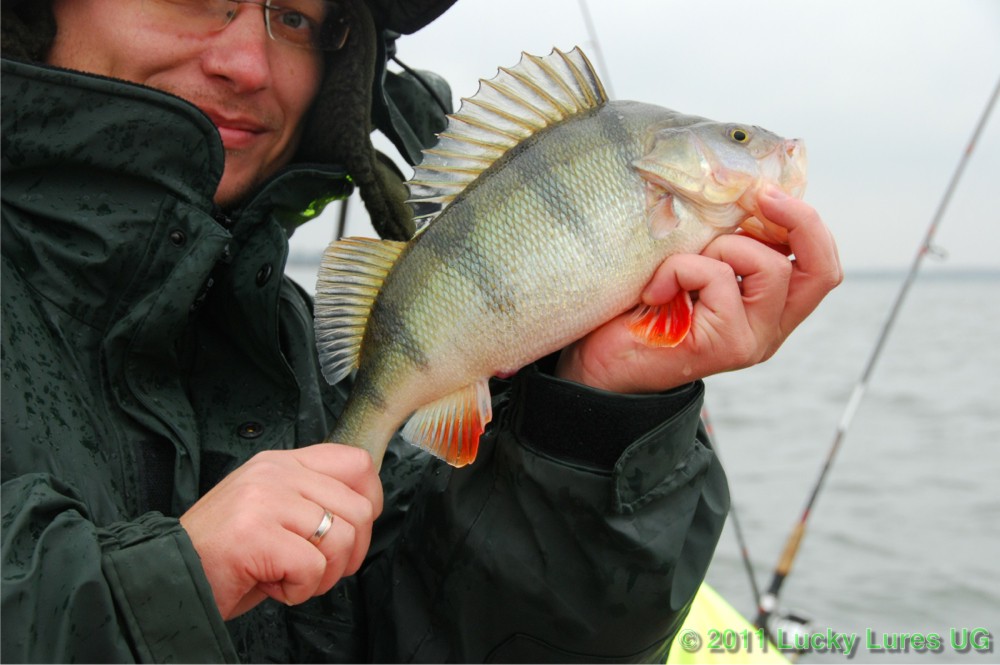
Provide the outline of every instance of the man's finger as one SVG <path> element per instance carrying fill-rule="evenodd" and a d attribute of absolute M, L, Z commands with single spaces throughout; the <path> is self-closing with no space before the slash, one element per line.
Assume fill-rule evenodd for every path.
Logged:
<path fill-rule="evenodd" d="M 359 448 L 340 444 L 324 443 L 289 451 L 296 460 L 305 467 L 322 474 L 336 479 L 343 484 L 369 498 L 376 511 L 376 515 L 381 513 L 383 506 L 383 492 L 374 463 L 369 453 Z"/>
<path fill-rule="evenodd" d="M 668 257 L 660 266 L 642 293 L 642 303 L 649 305 L 659 305 L 669 302 L 682 291 L 698 292 L 723 306 L 736 304 L 740 297 L 736 276 L 731 265 L 706 256 L 690 254 L 679 254 Z"/>
<path fill-rule="evenodd" d="M 300 604 L 318 594 L 328 565 L 327 559 L 318 548 L 304 539 L 288 538 L 279 543 L 273 543 L 273 547 L 260 559 L 256 561 L 256 568 L 251 574 L 260 581 L 258 586 L 264 593 L 278 601 L 288 605 Z"/>
<path fill-rule="evenodd" d="M 351 514 L 351 509 L 342 502 L 317 505 L 315 512 L 320 514 L 311 530 L 307 527 L 305 531 L 292 527 L 293 533 L 301 534 L 305 539 L 319 549 L 329 563 L 335 566 L 339 565 L 338 578 L 344 574 L 352 574 L 359 569 L 370 544 L 374 517 L 369 506 L 366 513 L 367 517 L 358 517 L 364 508 L 357 509 L 351 517 L 344 517 Z M 354 502 L 367 504 L 364 498 L 354 493 Z M 329 506 L 324 511 L 323 505 Z"/>
<path fill-rule="evenodd" d="M 789 245 L 795 257 L 789 288 L 788 300 L 782 319 L 782 330 L 786 336 L 813 311 L 826 294 L 842 281 L 843 275 L 836 244 L 832 235 L 815 210 L 806 203 L 773 190 L 768 190 L 758 198 L 762 212 L 768 219 L 789 230 Z"/>
<path fill-rule="evenodd" d="M 334 586 L 343 576 L 352 574 L 359 569 L 366 553 L 370 539 L 370 530 L 366 530 L 364 534 L 360 533 L 354 526 L 343 520 L 335 519 L 331 529 L 323 540 L 317 545 L 326 558 L 327 562 L 326 568 L 320 582 L 317 593 L 324 593 Z"/>
<path fill-rule="evenodd" d="M 327 510 L 341 519 L 360 529 L 370 525 L 378 515 L 377 508 L 369 497 L 358 492 L 335 478 L 316 474 L 303 478 L 300 488 L 301 496 L 320 508 L 316 509 L 309 508 L 306 515 L 297 515 L 289 519 L 288 528 L 307 537 L 312 533 L 309 522 L 314 519 L 311 526 L 314 530 L 323 518 L 323 510 Z"/>
<path fill-rule="evenodd" d="M 758 340 L 764 340 L 773 337 L 773 331 L 779 327 L 787 296 L 792 267 L 788 258 L 756 240 L 745 236 L 727 235 L 714 240 L 706 249 L 702 255 L 727 263 L 741 279 L 741 291 L 748 321 Z"/>

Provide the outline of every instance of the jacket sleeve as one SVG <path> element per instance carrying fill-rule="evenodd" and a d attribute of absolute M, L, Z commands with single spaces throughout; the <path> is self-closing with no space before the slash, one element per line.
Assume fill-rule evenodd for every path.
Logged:
<path fill-rule="evenodd" d="M 236 656 L 193 546 L 177 520 L 152 512 L 133 522 L 112 524 L 101 529 L 88 520 L 86 508 L 70 487 L 46 474 L 27 474 L 2 483 L 3 545 L 2 621 L 4 628 L 2 655 L 3 662 L 163 662 L 234 661 Z"/>
<path fill-rule="evenodd" d="M 679 629 L 712 557 L 729 505 L 727 482 L 699 424 L 704 385 L 699 382 L 657 396 L 622 396 L 591 390 L 529 369 L 517 376 L 507 404 L 499 407 L 474 464 L 458 470 L 434 461 L 425 471 L 390 549 L 364 572 L 373 658 L 377 661 L 539 662 L 552 661 L 627 662 L 665 659 L 671 639 Z"/>

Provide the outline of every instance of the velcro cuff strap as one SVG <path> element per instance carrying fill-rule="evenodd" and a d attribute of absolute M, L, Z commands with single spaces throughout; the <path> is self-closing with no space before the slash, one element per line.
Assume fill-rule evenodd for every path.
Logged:
<path fill-rule="evenodd" d="M 515 429 L 519 438 L 541 453 L 570 462 L 610 472 L 627 448 L 680 413 L 689 413 L 694 408 L 693 426 L 687 445 L 693 442 L 705 385 L 697 381 L 663 393 L 648 395 L 622 395 L 592 388 L 546 374 L 531 366 L 517 375 L 514 389 Z"/>

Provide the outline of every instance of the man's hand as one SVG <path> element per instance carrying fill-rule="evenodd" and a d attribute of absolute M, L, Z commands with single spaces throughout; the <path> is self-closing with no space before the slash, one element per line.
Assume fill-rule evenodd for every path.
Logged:
<path fill-rule="evenodd" d="M 764 217 L 788 230 L 789 247 L 772 247 L 743 235 L 725 235 L 712 242 L 701 255 L 672 255 L 662 264 L 642 294 L 642 302 L 651 306 L 670 302 L 682 289 L 697 294 L 692 327 L 685 339 L 675 348 L 653 348 L 634 339 L 627 326 L 631 312 L 618 317 L 562 351 L 555 374 L 587 385 L 621 393 L 655 393 L 721 372 L 747 367 L 770 358 L 794 329 L 844 277 L 833 237 L 812 207 L 775 189 L 767 191 L 757 199 Z"/>
<path fill-rule="evenodd" d="M 267 596 L 292 606 L 329 590 L 342 577 L 357 572 L 369 548 L 373 522 L 383 508 L 382 486 L 370 454 L 361 449 L 335 444 L 320 444 L 298 450 L 260 452 L 220 482 L 179 519 L 199 555 L 222 616 L 227 620 L 251 609 Z M 316 545 L 309 541 L 322 521 L 326 510 L 334 516 L 329 530 Z"/>

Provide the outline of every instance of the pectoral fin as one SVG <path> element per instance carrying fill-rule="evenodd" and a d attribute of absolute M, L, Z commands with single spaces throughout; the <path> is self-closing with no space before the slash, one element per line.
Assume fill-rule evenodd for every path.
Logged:
<path fill-rule="evenodd" d="M 681 343 L 691 328 L 693 316 L 693 304 L 689 292 L 683 290 L 670 302 L 657 306 L 641 305 L 634 311 L 629 323 L 630 332 L 640 341 L 647 345 L 657 347 L 674 347 Z"/>
<path fill-rule="evenodd" d="M 492 417 L 491 401 L 487 379 L 483 379 L 427 405 L 415 412 L 402 430 L 403 439 L 443 459 L 453 466 L 459 467 L 472 463 L 476 457 L 479 439 Z"/>
<path fill-rule="evenodd" d="M 652 182 L 646 182 L 646 219 L 650 237 L 656 240 L 662 240 L 666 238 L 677 228 L 679 221 L 674 208 L 674 196 L 666 190 Z"/>

